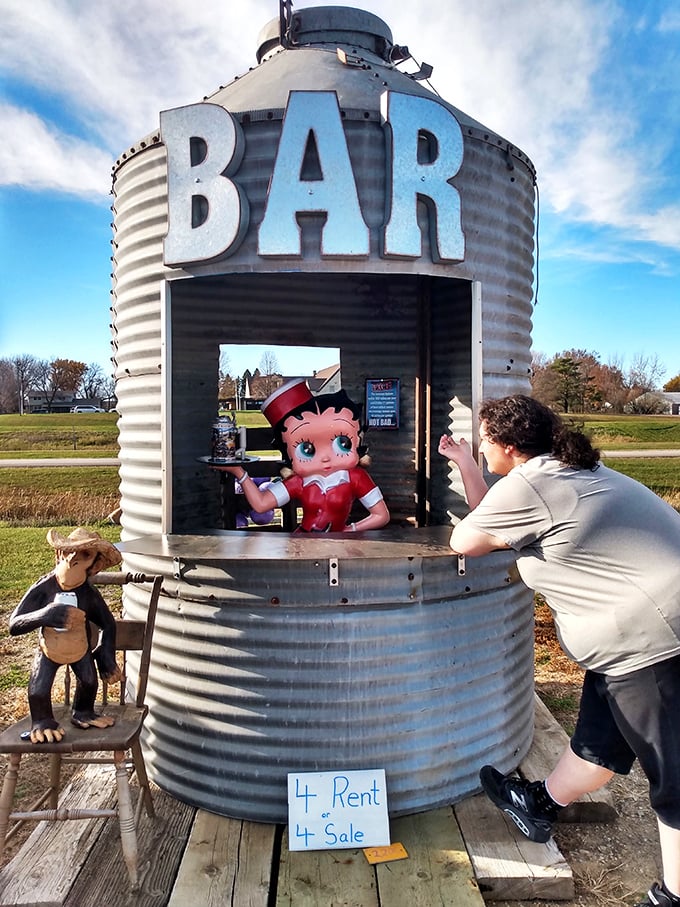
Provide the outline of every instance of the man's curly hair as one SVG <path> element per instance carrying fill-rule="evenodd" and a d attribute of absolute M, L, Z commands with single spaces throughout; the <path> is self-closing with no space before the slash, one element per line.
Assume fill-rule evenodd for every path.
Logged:
<path fill-rule="evenodd" d="M 600 451 L 592 446 L 589 438 L 581 431 L 565 424 L 559 415 L 535 399 L 524 395 L 512 395 L 503 398 L 482 402 L 478 418 L 485 423 L 487 433 L 490 439 L 503 445 L 512 445 L 521 453 L 531 457 L 546 453 L 554 456 L 565 465 L 580 469 L 594 469 L 599 463 Z"/>

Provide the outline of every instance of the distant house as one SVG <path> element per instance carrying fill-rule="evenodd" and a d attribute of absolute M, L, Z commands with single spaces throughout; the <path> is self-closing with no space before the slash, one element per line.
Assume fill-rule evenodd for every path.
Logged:
<path fill-rule="evenodd" d="M 45 394 L 35 390 L 30 390 L 26 396 L 26 413 L 66 413 L 71 411 L 74 406 L 90 405 L 107 410 L 114 408 L 116 403 L 116 397 L 96 398 L 88 398 L 76 397 L 71 393 L 57 392 L 49 404 Z"/>
<path fill-rule="evenodd" d="M 632 401 L 624 407 L 624 412 L 639 413 L 645 413 L 661 415 L 680 415 L 680 393 L 656 391 L 652 391 L 644 394 Z"/>
<path fill-rule="evenodd" d="M 341 371 L 340 364 L 336 364 L 314 372 L 313 376 L 307 379 L 311 390 L 313 394 L 328 393 L 333 393 L 341 389 Z"/>
<path fill-rule="evenodd" d="M 301 378 L 305 379 L 314 395 L 336 392 L 341 389 L 341 373 L 340 364 L 336 364 L 316 371 L 311 375 L 262 375 L 258 368 L 252 373 L 248 370 L 244 373 L 238 401 L 233 397 L 220 398 L 220 406 L 227 409 L 259 410 L 265 399 L 282 385 L 290 381 Z"/>
<path fill-rule="evenodd" d="M 26 413 L 62 413 L 69 412 L 74 405 L 78 402 L 72 393 L 57 392 L 54 397 L 48 405 L 48 399 L 45 394 L 35 390 L 29 390 L 26 396 Z"/>
<path fill-rule="evenodd" d="M 680 415 L 680 393 L 672 392 L 664 392 L 659 395 L 667 402 L 669 408 L 667 411 L 672 415 Z"/>

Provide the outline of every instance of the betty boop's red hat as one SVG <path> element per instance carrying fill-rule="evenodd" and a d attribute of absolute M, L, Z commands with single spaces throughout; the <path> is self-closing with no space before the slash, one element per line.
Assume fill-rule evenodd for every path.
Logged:
<path fill-rule="evenodd" d="M 304 378 L 297 378 L 286 383 L 273 392 L 264 402 L 261 408 L 264 415 L 272 427 L 276 426 L 291 412 L 299 406 L 312 400 L 313 396 Z"/>

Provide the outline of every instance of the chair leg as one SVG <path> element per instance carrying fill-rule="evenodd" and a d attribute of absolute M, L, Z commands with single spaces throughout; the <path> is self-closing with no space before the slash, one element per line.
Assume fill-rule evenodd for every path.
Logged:
<path fill-rule="evenodd" d="M 147 815 L 152 819 L 155 815 L 155 811 L 152 798 L 142 750 L 140 742 L 138 741 L 131 746 L 131 749 L 140 790 L 140 795 L 143 799 L 144 804 Z"/>
<path fill-rule="evenodd" d="M 60 789 L 60 776 L 62 759 L 60 753 L 52 753 L 50 757 L 49 781 L 50 785 L 49 790 L 49 805 L 51 809 L 57 809 Z"/>
<path fill-rule="evenodd" d="M 122 849 L 131 884 L 133 890 L 137 890 L 139 886 L 138 882 L 137 861 L 137 839 L 131 793 L 127 771 L 124 751 L 115 751 L 114 758 L 118 798 L 118 809 Z"/>
<path fill-rule="evenodd" d="M 0 857 L 4 851 L 8 828 L 10 815 L 16 789 L 19 765 L 21 760 L 21 753 L 13 753 L 9 755 L 8 765 L 0 795 Z"/>

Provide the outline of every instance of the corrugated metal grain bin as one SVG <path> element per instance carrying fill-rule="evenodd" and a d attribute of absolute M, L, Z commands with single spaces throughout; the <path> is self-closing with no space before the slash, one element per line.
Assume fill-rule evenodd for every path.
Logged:
<path fill-rule="evenodd" d="M 528 389 L 533 272 L 534 172 L 527 155 L 426 88 L 383 21 L 358 9 L 319 6 L 275 19 L 261 31 L 257 66 L 199 103 L 161 113 L 159 129 L 122 154 L 114 169 L 114 335 L 121 452 L 121 502 L 125 560 L 130 569 L 165 574 L 151 679 L 150 761 L 157 782 L 179 796 L 218 812 L 280 822 L 285 816 L 285 772 L 337 767 L 385 767 L 393 812 L 413 811 L 461 798 L 475 789 L 482 760 L 514 766 L 530 743 L 533 687 L 531 598 L 502 554 L 481 559 L 461 572 L 445 541 L 452 517 L 466 512 L 461 485 L 435 450 L 443 430 L 474 440 L 479 399 Z M 222 532 L 218 479 L 197 459 L 208 452 L 217 399 L 220 344 L 237 343 L 338 347 L 343 386 L 354 400 L 363 400 L 369 379 L 399 379 L 399 428 L 368 433 L 374 475 L 394 518 L 390 529 L 350 542 L 274 534 Z M 328 564 L 340 559 L 337 582 L 329 587 Z M 133 591 L 126 602 L 132 612 L 144 606 Z"/>

